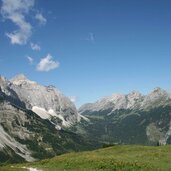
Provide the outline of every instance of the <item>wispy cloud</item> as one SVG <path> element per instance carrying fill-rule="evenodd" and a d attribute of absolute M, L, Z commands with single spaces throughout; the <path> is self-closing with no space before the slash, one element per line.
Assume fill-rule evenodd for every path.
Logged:
<path fill-rule="evenodd" d="M 32 50 L 36 51 L 40 51 L 41 49 L 41 47 L 37 44 L 31 42 L 30 45 Z"/>
<path fill-rule="evenodd" d="M 44 25 L 46 24 L 47 20 L 41 13 L 37 13 L 35 16 L 36 19 L 38 20 L 39 24 Z"/>
<path fill-rule="evenodd" d="M 77 97 L 75 96 L 70 96 L 69 99 L 74 103 L 76 103 L 77 99 Z"/>
<path fill-rule="evenodd" d="M 92 42 L 90 43 L 95 43 L 95 37 L 94 33 L 90 32 L 87 37 L 86 40 Z"/>
<path fill-rule="evenodd" d="M 36 0 L 2 0 L 2 6 L 0 10 L 1 10 L 0 12 L 4 20 L 9 20 L 15 24 L 18 28 L 18 29 L 8 32 L 5 33 L 5 34 L 10 40 L 11 44 L 15 44 L 22 45 L 26 44 L 29 38 L 31 37 L 32 33 L 32 29 L 33 27 L 31 23 L 25 18 L 31 15 L 34 15 L 36 20 L 38 20 L 39 24 L 41 25 L 45 25 L 47 21 L 47 20 L 41 13 L 34 9 L 35 1 Z M 40 48 L 36 47 L 35 50 Z M 35 14 L 36 12 L 36 16 Z"/>
<path fill-rule="evenodd" d="M 27 59 L 29 63 L 29 64 L 33 64 L 34 59 L 32 57 L 28 56 L 27 55 Z"/>
<path fill-rule="evenodd" d="M 54 61 L 52 56 L 49 54 L 47 56 L 41 59 L 39 63 L 38 63 L 36 68 L 37 70 L 38 71 L 47 72 L 54 69 L 58 68 L 60 63 L 58 61 Z"/>
<path fill-rule="evenodd" d="M 31 36 L 32 32 L 32 28 L 31 24 L 27 21 L 26 20 L 25 16 L 29 14 L 30 8 L 31 10 L 34 5 L 34 0 L 2 0 L 1 15 L 2 13 L 3 19 L 7 20 L 5 19 L 11 20 L 17 27 L 18 25 L 18 30 L 15 30 L 9 33 L 6 33 L 6 36 L 9 37 L 12 44 L 17 44 L 21 45 L 26 44 L 29 37 Z"/>

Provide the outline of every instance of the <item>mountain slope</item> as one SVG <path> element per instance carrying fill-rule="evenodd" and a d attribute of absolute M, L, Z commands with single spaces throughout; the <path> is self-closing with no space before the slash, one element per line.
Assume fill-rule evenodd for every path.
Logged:
<path fill-rule="evenodd" d="M 5 160 L 1 160 L 1 162 L 5 162 L 32 161 L 45 158 L 50 157 L 64 153 L 74 151 L 89 149 L 94 148 L 90 142 L 85 140 L 83 137 L 79 136 L 74 133 L 63 130 L 58 130 L 47 120 L 42 119 L 33 112 L 28 110 L 24 110 L 16 107 L 7 102 L 2 102 L 0 105 L 0 129 L 1 133 L 0 140 L 0 151 L 3 153 L 0 153 L 0 158 Z"/>
<path fill-rule="evenodd" d="M 29 80 L 25 76 L 21 75 L 16 77 L 10 81 L 6 80 L 4 77 L 0 77 L 0 158 L 0 162 L 34 161 L 35 160 L 50 157 L 64 153 L 73 151 L 77 151 L 81 150 L 92 149 L 97 145 L 93 142 L 85 139 L 81 136 L 77 135 L 70 131 L 65 130 L 65 128 L 75 123 L 79 122 L 80 116 L 77 111 L 74 105 L 70 100 L 57 90 L 53 87 L 45 87 L 38 84 Z M 37 107 L 35 111 L 35 106 Z"/>
<path fill-rule="evenodd" d="M 157 88 L 152 92 L 148 95 L 144 96 L 137 92 L 133 92 L 127 95 L 115 94 L 109 97 L 106 97 L 94 103 L 90 104 L 83 105 L 79 110 L 80 114 L 86 116 L 89 120 L 89 122 L 84 121 L 75 125 L 72 129 L 79 134 L 96 139 L 98 142 L 107 143 L 132 144 L 145 144 L 149 145 L 166 144 L 171 143 L 171 97 L 170 93 L 160 88 Z"/>
<path fill-rule="evenodd" d="M 21 74 L 16 76 L 12 79 L 9 81 L 5 79 L 2 77 L 0 78 L 1 82 L 0 84 L 1 90 L 4 94 L 10 98 L 11 98 L 11 101 L 21 107 L 25 107 L 26 109 L 31 110 L 44 119 L 48 119 L 52 122 L 58 126 L 55 128 L 61 129 L 61 127 L 67 127 L 75 123 L 80 121 L 80 116 L 78 113 L 74 104 L 58 90 L 55 87 L 51 86 L 43 86 L 33 81 L 28 80 L 25 76 Z"/>

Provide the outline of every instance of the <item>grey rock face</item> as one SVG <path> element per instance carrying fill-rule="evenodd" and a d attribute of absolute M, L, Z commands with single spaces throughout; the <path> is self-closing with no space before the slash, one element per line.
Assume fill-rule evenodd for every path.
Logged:
<path fill-rule="evenodd" d="M 9 102 L 6 102 L 5 100 L 0 102 L 0 159 L 0 163 L 28 161 L 32 161 L 40 159 L 48 158 L 57 155 L 68 152 L 88 149 L 92 149 L 90 142 L 89 142 L 81 136 L 79 136 L 75 133 L 64 130 L 57 130 L 52 123 L 47 120 L 42 119 L 33 112 L 25 109 L 19 108 Z"/>
<path fill-rule="evenodd" d="M 80 116 L 77 112 L 75 105 L 66 97 L 58 90 L 55 87 L 51 86 L 43 86 L 33 81 L 28 80 L 24 75 L 18 75 L 9 81 L 2 77 L 0 79 L 0 83 L 1 93 L 5 95 L 6 97 L 11 98 L 11 102 L 12 101 L 16 104 L 22 107 L 24 106 L 28 109 L 33 111 L 37 114 L 42 118 L 44 119 L 48 119 L 56 125 L 58 129 L 61 129 L 61 127 L 67 127 L 77 122 L 79 122 L 80 118 Z"/>
<path fill-rule="evenodd" d="M 3 102 L 5 103 L 1 103 L 0 108 L 0 151 L 2 151 L 7 148 L 11 149 L 19 156 L 27 161 L 34 161 L 35 159 L 31 156 L 31 152 L 27 147 L 27 146 L 22 144 L 15 139 L 14 137 L 17 137 L 23 140 L 28 139 L 30 139 L 35 135 L 29 131 L 24 125 L 29 121 L 27 117 L 24 112 L 14 107 L 9 103 Z M 17 125 L 16 123 L 15 121 L 17 121 Z"/>
<path fill-rule="evenodd" d="M 80 117 L 81 117 L 78 113 L 74 104 L 58 90 L 52 86 L 42 86 L 35 82 L 29 80 L 23 75 L 19 75 L 9 81 L 0 75 L 0 159 L 1 159 L 0 163 L 6 162 L 10 162 L 33 161 L 37 159 L 42 159 L 52 157 L 59 154 L 65 153 L 69 151 L 74 151 L 86 149 L 91 149 L 92 144 L 88 140 L 83 137 L 78 135 L 73 132 L 66 130 L 66 128 L 80 121 Z"/>
<path fill-rule="evenodd" d="M 81 106 L 79 110 L 80 114 L 85 114 L 93 112 L 103 111 L 105 110 L 109 110 L 110 108 L 111 112 L 114 112 L 115 110 L 126 109 L 132 109 L 136 110 L 152 108 L 153 107 L 157 107 L 162 105 L 166 105 L 170 104 L 171 106 L 171 96 L 170 92 L 168 92 L 160 88 L 156 88 L 155 90 L 148 95 L 145 96 L 138 92 L 132 92 L 126 95 L 122 94 L 114 94 L 111 96 L 102 98 L 102 99 L 94 103 L 89 103 L 82 106 Z"/>
<path fill-rule="evenodd" d="M 83 130 L 90 136 L 95 138 L 99 141 L 103 142 L 131 144 L 133 143 L 142 144 L 155 145 L 159 144 L 163 145 L 171 143 L 171 93 L 167 91 L 160 88 L 155 88 L 151 93 L 147 95 L 143 95 L 138 92 L 133 92 L 126 95 L 120 94 L 115 94 L 111 96 L 103 98 L 95 103 L 91 103 L 83 105 L 79 110 L 80 113 L 89 119 L 89 123 L 82 125 L 78 124 L 80 128 L 76 131 Z"/>

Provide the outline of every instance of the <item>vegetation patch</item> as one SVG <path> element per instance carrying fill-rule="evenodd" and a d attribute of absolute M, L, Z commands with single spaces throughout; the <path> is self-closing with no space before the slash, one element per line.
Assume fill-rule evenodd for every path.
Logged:
<path fill-rule="evenodd" d="M 14 165 L 9 165 L 0 167 L 0 171 L 15 171 L 19 168 L 25 167 L 29 168 L 30 167 L 39 169 L 43 171 L 100 171 L 104 171 L 102 170 L 109 171 L 170 171 L 171 169 L 170 161 L 171 155 L 171 145 L 155 147 L 147 146 L 142 146 L 132 145 L 124 146 L 116 145 L 111 147 L 101 149 L 89 152 L 84 152 L 70 153 L 55 157 L 51 159 L 48 159 L 32 163 L 26 163 Z"/>

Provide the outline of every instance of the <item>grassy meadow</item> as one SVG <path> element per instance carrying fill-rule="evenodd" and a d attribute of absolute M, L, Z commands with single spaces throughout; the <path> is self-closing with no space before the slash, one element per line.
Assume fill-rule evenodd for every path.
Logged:
<path fill-rule="evenodd" d="M 70 153 L 55 157 L 51 159 L 48 159 L 32 163 L 27 163 L 8 165 L 0 167 L 0 171 L 25 171 L 28 169 L 22 169 L 22 167 L 31 168 L 29 167 L 36 168 L 39 170 L 46 171 L 103 171 L 101 170 L 111 171 L 158 171 L 156 170 L 163 171 L 171 171 L 171 145 L 154 147 L 149 146 L 127 145 L 116 146 L 118 145 L 110 147 L 104 148 L 98 150 L 87 152 Z"/>

